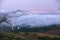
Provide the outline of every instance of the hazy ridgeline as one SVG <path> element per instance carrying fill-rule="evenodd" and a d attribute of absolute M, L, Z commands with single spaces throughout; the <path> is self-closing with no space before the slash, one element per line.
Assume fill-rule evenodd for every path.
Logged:
<path fill-rule="evenodd" d="M 24 30 L 27 31 L 28 30 L 28 31 L 30 30 L 30 31 L 36 31 L 37 32 L 36 30 L 41 31 L 37 29 L 41 28 L 41 27 L 49 27 L 50 25 L 55 25 L 56 27 L 58 26 L 56 26 L 57 25 L 59 26 L 60 23 L 60 19 L 59 18 L 60 18 L 60 14 L 59 13 L 55 13 L 55 14 L 51 12 L 51 13 L 50 13 L 47 15 L 47 13 L 45 14 L 44 13 L 41 13 L 39 14 L 37 13 L 37 14 L 34 14 L 34 13 L 28 12 L 28 11 L 16 10 L 16 11 L 6 11 L 6 12 L 2 12 L 0 13 L 0 30 L 1 30 L 1 32 L 8 31 L 9 30 L 9 31 L 12 31 L 13 30 L 13 31 L 24 31 Z M 52 26 L 52 27 L 54 27 Z M 42 15 L 41 15 L 42 14 Z M 32 28 L 32 29 L 31 29 Z M 47 29 L 48 29 L 48 28 Z M 36 29 L 36 30 L 35 29 Z"/>

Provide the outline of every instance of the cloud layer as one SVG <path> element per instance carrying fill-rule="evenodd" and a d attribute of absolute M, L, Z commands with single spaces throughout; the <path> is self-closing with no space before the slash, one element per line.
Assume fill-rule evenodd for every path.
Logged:
<path fill-rule="evenodd" d="M 47 25 L 51 25 L 51 24 L 60 24 L 60 15 L 40 15 L 40 14 L 33 14 L 29 12 L 25 12 L 25 11 L 19 11 L 19 12 L 18 11 L 15 11 L 15 12 L 10 12 L 11 13 L 5 14 L 6 15 L 7 21 L 2 23 L 4 25 L 9 25 L 9 24 L 13 26 L 22 25 L 24 24 L 24 25 L 31 25 L 31 26 L 47 26 Z M 7 23 L 7 22 L 9 22 Z M 10 23 L 8 24 L 8 23 Z M 2 19 L 2 18 L 1 18 Z"/>

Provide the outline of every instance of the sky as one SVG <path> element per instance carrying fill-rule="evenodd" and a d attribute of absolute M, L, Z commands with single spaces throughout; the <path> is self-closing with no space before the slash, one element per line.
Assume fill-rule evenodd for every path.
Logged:
<path fill-rule="evenodd" d="M 40 12 L 45 11 L 50 11 L 50 12 L 54 11 L 55 13 L 55 11 L 60 9 L 58 9 L 59 7 L 59 3 L 58 2 L 60 1 L 54 0 L 0 0 L 0 9 L 2 10 L 6 10 L 6 9 L 10 10 L 14 10 L 18 9 L 32 11 L 42 11 Z M 25 15 L 25 13 L 23 13 L 24 16 L 19 16 L 22 14 L 19 13 L 17 13 L 13 14 L 15 13 L 11 13 L 7 15 L 7 21 L 13 25 L 27 24 L 36 25 L 42 25 L 53 24 L 51 23 L 56 24 L 54 23 L 59 24 L 60 24 L 60 18 L 59 20 L 60 16 L 60 15 L 49 15 L 43 16 L 45 15 L 41 15 L 33 14 L 35 15 L 30 14 L 32 15 L 28 14 L 30 15 Z M 4 23 L 3 21 L 2 25 Z M 23 19 L 22 20 L 22 18 L 23 18 Z M 8 25 L 8 24 L 7 23 L 7 25 Z"/>
<path fill-rule="evenodd" d="M 56 0 L 1 0 L 0 4 L 1 2 L 0 7 L 0 9 L 7 9 L 12 10 L 19 9 L 23 10 L 36 11 L 40 11 L 53 10 L 58 10 L 58 3 L 57 5 L 58 1 L 56 3 Z"/>

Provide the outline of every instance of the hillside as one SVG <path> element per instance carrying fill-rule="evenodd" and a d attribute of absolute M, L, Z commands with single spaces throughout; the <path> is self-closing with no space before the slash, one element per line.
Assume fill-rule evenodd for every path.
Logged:
<path fill-rule="evenodd" d="M 0 40 L 60 40 L 60 36 L 56 35 L 49 34 L 36 32 L 16 32 L 12 33 L 14 32 L 10 32 L 8 33 L 0 33 Z"/>
<path fill-rule="evenodd" d="M 60 35 L 60 25 L 50 25 L 41 27 L 37 27 L 29 28 L 30 26 L 29 25 L 25 27 L 21 27 L 20 29 L 11 30 L 14 32 L 38 32 L 51 34 L 55 34 Z M 16 26 L 16 28 L 17 28 L 17 27 Z"/>
<path fill-rule="evenodd" d="M 53 34 L 60 35 L 60 25 L 50 25 L 46 26 L 38 27 L 37 26 L 32 28 L 28 28 L 31 26 L 29 25 L 24 25 L 26 26 L 22 25 L 23 26 L 17 26 L 13 27 L 13 30 L 12 27 L 8 27 L 6 26 L 0 27 L 0 32 L 37 32 L 44 33 Z M 20 28 L 19 29 L 19 27 L 20 27 Z"/>

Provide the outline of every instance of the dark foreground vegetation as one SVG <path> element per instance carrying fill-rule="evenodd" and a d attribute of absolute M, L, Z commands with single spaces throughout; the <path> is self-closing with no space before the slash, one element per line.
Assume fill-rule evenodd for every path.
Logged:
<path fill-rule="evenodd" d="M 10 27 L 4 26 L 0 27 L 0 32 L 38 32 L 42 33 L 55 34 L 60 35 L 60 25 L 51 25 L 40 27 L 35 26 L 37 27 L 28 28 L 31 26 L 27 25 L 29 26 L 24 26 L 24 24 L 21 28 L 20 26 L 13 27 L 13 29 L 12 31 L 12 27 Z M 20 27 L 19 29 L 17 28 Z"/>
<path fill-rule="evenodd" d="M 0 40 L 60 40 L 60 36 L 58 35 L 48 34 L 44 33 L 32 32 L 10 32 L 8 33 L 0 33 Z"/>
<path fill-rule="evenodd" d="M 14 27 L 13 31 L 11 28 L 12 27 L 8 27 L 6 26 L 0 27 L 0 40 L 60 40 L 60 25 L 48 25 L 50 26 L 39 27 L 29 28 L 27 28 L 31 26 L 25 26 L 24 28 L 24 26 L 18 29 L 17 30 L 18 26 Z"/>

